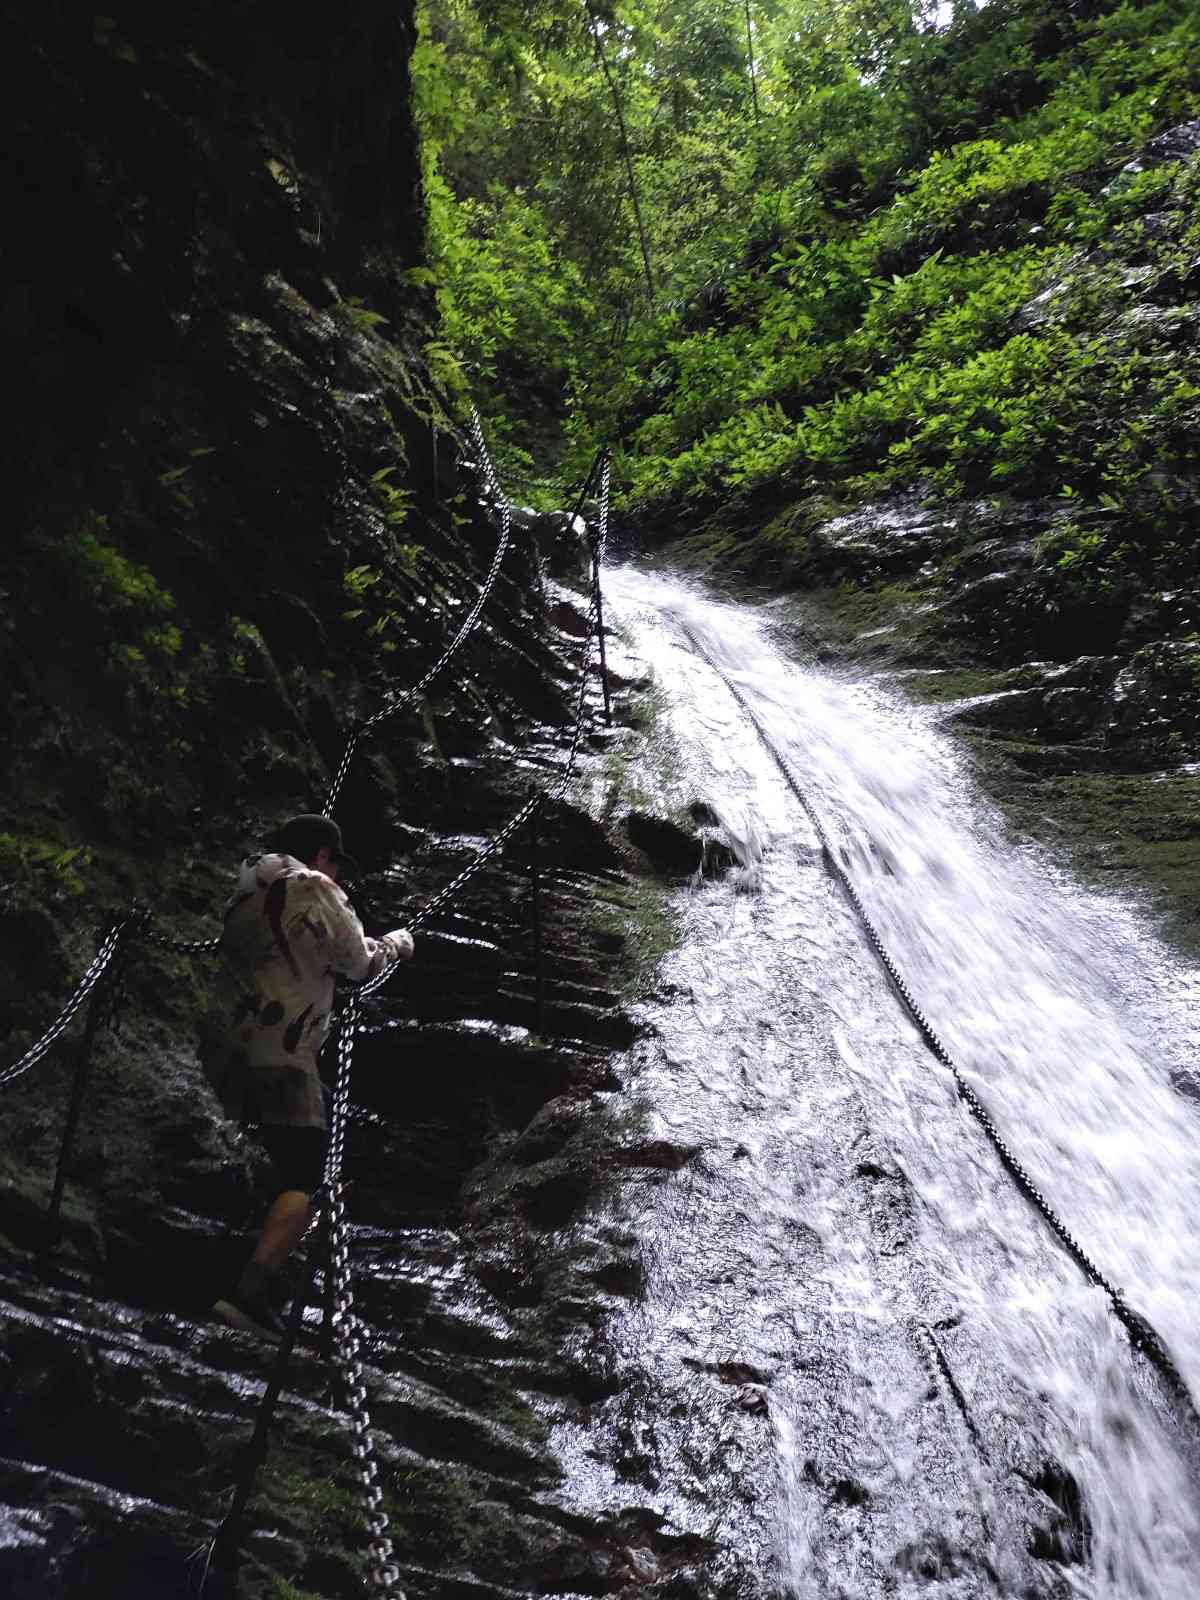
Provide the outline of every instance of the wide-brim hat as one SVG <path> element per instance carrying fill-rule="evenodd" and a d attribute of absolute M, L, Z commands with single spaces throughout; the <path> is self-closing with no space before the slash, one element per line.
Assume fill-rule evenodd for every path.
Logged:
<path fill-rule="evenodd" d="M 356 878 L 362 875 L 362 869 L 358 861 L 345 851 L 340 826 L 330 817 L 319 814 L 301 814 L 288 819 L 269 840 L 270 847 L 279 852 L 288 854 L 306 863 L 311 862 L 321 847 L 326 847 L 348 877 Z"/>

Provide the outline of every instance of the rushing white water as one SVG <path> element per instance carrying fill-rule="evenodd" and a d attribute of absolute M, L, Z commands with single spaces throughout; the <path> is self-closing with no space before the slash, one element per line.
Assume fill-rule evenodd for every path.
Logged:
<path fill-rule="evenodd" d="M 1169 1075 L 1196 1045 L 1200 976 L 1174 964 L 1129 912 L 1080 890 L 1035 852 L 1007 847 L 951 740 L 897 696 L 794 664 L 773 641 L 768 613 L 715 601 L 678 583 L 625 568 L 607 574 L 606 598 L 619 627 L 659 686 L 669 769 L 634 773 L 660 808 L 704 800 L 718 811 L 745 867 L 680 896 L 681 942 L 667 959 L 629 1077 L 658 1136 L 696 1152 L 683 1168 L 629 1202 L 650 1263 L 645 1296 L 623 1315 L 616 1343 L 648 1375 L 661 1417 L 619 1427 L 644 1433 L 636 1468 L 672 1527 L 740 1547 L 761 1594 L 865 1600 L 913 1579 L 934 1596 L 1007 1593 L 1183 1600 L 1200 1593 L 1200 1484 L 1186 1433 L 1159 1380 L 1012 1182 L 902 1009 L 818 851 L 811 827 L 725 683 L 686 643 L 684 623 L 751 705 L 821 813 L 883 937 L 923 1008 L 1036 1182 L 1093 1259 L 1153 1324 L 1199 1395 L 1200 1127 Z M 618 1504 L 629 1491 L 590 1466 L 596 1495 Z M 560 1441 L 582 1471 L 583 1434 Z M 755 1381 L 765 1387 L 770 1419 L 755 1417 Z"/>

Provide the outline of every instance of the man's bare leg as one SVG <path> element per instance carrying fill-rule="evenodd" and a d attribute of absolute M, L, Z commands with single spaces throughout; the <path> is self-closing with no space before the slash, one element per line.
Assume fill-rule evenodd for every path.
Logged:
<path fill-rule="evenodd" d="M 303 1236 L 310 1214 L 310 1201 L 307 1192 L 286 1189 L 271 1205 L 252 1256 L 243 1268 L 233 1292 L 215 1301 L 214 1313 L 232 1326 L 259 1333 L 277 1342 L 284 1331 L 274 1304 L 279 1274 Z"/>
<path fill-rule="evenodd" d="M 307 1194 L 298 1190 L 287 1190 L 279 1195 L 267 1213 L 258 1242 L 251 1258 L 252 1263 L 271 1273 L 277 1273 L 282 1269 L 302 1238 L 310 1217 L 310 1200 Z"/>

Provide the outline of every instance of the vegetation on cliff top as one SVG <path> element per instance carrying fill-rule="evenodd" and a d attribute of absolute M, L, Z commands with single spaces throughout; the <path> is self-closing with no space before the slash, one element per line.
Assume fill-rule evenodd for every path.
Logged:
<path fill-rule="evenodd" d="M 941 496 L 1056 495 L 1073 511 L 1054 553 L 1078 581 L 1104 585 L 1148 554 L 1174 568 L 1189 558 L 1181 511 L 1191 497 L 1200 385 L 1192 303 L 1200 296 L 1200 139 L 1159 137 L 1200 115 L 1200 15 L 1190 0 L 752 0 L 744 9 L 701 0 L 526 0 L 424 0 L 416 70 L 436 275 L 447 334 L 477 390 L 489 392 L 514 465 L 554 443 L 582 456 L 599 435 L 620 442 L 622 479 L 636 505 L 834 494 L 845 502 L 906 488 Z"/>

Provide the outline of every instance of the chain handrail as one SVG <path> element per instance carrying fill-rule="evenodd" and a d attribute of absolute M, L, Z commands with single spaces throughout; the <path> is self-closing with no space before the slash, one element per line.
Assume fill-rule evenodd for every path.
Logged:
<path fill-rule="evenodd" d="M 348 1231 L 341 1174 L 345 1151 L 345 1131 L 350 1115 L 350 1092 L 354 1039 L 365 1031 L 359 1021 L 360 1003 L 390 979 L 400 964 L 394 962 L 348 997 L 338 1019 L 337 1070 L 330 1122 L 330 1140 L 322 1186 L 329 1197 L 329 1271 L 332 1277 L 332 1337 L 343 1380 L 364 1521 L 369 1535 L 367 1584 L 386 1600 L 404 1600 L 380 1484 L 372 1436 L 368 1395 L 361 1357 L 361 1324 L 354 1307 Z M 471 862 L 410 919 L 410 927 L 418 927 L 459 891 L 548 799 L 561 797 L 574 775 L 586 716 L 586 695 L 594 642 L 599 626 L 598 581 L 593 584 L 572 738 L 566 765 L 550 794 L 535 792 Z M 609 468 L 604 458 L 599 550 L 605 549 L 608 523 Z"/>
<path fill-rule="evenodd" d="M 1124 1327 L 1134 1348 L 1146 1356 L 1174 1390 L 1196 1427 L 1200 1429 L 1200 1413 L 1181 1372 L 1150 1322 L 1128 1305 L 1122 1291 L 1101 1271 L 1060 1218 L 1000 1132 L 987 1109 L 924 1014 L 874 924 L 853 881 L 836 854 L 824 822 L 786 760 L 739 689 L 728 678 L 690 629 L 681 623 L 681 629 L 697 653 L 716 672 L 747 717 L 817 834 L 825 861 L 847 895 L 879 959 L 930 1052 L 952 1075 L 959 1093 L 999 1156 L 1002 1164 L 1087 1277 L 1108 1296 L 1114 1314 Z"/>
<path fill-rule="evenodd" d="M 344 1156 L 354 1038 L 363 1030 L 358 1022 L 360 1001 L 393 975 L 394 963 L 348 998 L 339 1018 L 336 1081 L 330 1123 L 330 1142 L 320 1194 L 328 1213 L 331 1332 L 337 1358 L 342 1367 L 345 1399 L 369 1545 L 367 1582 L 385 1600 L 404 1600 L 378 1474 L 362 1360 L 361 1323 L 354 1308 L 347 1222 L 341 1172 Z M 602 479 L 600 527 L 574 725 L 567 762 L 551 793 L 535 792 L 480 853 L 414 916 L 411 925 L 417 927 L 453 897 L 548 799 L 561 797 L 574 775 L 586 716 L 586 695 L 595 640 L 600 628 L 599 561 L 607 541 L 610 477 L 608 452 L 600 452 L 580 495 L 580 508 L 600 467 Z M 114 962 L 129 931 L 159 947 L 186 954 L 215 953 L 222 936 L 184 941 L 152 929 L 146 908 L 136 907 L 111 927 L 71 998 L 46 1033 L 16 1062 L 0 1074 L 0 1089 L 29 1071 L 49 1051 Z M 419 695 L 448 662 L 476 624 L 495 583 L 511 537 L 512 507 L 505 497 L 485 442 L 478 413 L 473 411 L 471 425 L 485 477 L 500 504 L 501 534 L 487 577 L 471 609 L 447 649 L 412 688 L 391 700 L 351 732 L 325 805 L 326 814 L 332 812 L 361 737 Z M 248 1469 L 231 1509 L 209 1544 L 201 1587 L 205 1586 L 213 1560 L 223 1548 L 235 1551 L 241 1523 L 266 1446 L 266 1441 L 308 1291 L 297 1294 L 276 1369 L 259 1411 Z M 321 1205 L 315 1203 L 305 1239 L 314 1231 Z"/>
<path fill-rule="evenodd" d="M 369 1535 L 367 1580 L 370 1588 L 387 1600 L 404 1600 L 378 1474 L 367 1391 L 361 1356 L 361 1324 L 354 1307 L 348 1232 L 341 1172 L 345 1149 L 345 1130 L 348 1118 L 353 1049 L 358 1023 L 359 996 L 352 994 L 342 1012 L 337 1043 L 337 1068 L 324 1181 L 330 1205 L 330 1257 L 325 1269 L 332 1274 L 332 1330 L 336 1357 L 342 1369 L 345 1405 L 351 1431 L 351 1448 L 357 1471 L 364 1522 Z"/>
<path fill-rule="evenodd" d="M 410 689 L 400 692 L 351 731 L 325 802 L 325 813 L 330 815 L 337 801 L 355 752 L 364 735 L 418 697 L 446 665 L 475 626 L 494 586 L 511 540 L 512 505 L 503 494 L 496 469 L 487 448 L 478 411 L 472 407 L 471 433 L 480 455 L 483 474 L 500 505 L 501 533 L 487 576 L 466 618 L 441 656 Z M 77 989 L 47 1033 L 14 1065 L 0 1073 L 0 1089 L 36 1064 L 65 1029 L 100 977 L 113 952 L 106 950 L 112 929 Z M 219 950 L 223 935 L 187 940 L 153 929 L 149 914 L 143 916 L 136 936 L 160 948 L 184 955 L 212 955 Z M 603 474 L 601 525 L 604 531 L 600 544 L 601 558 L 607 538 L 610 462 L 607 452 L 602 450 L 594 461 L 571 519 L 573 524 L 600 468 Z M 448 890 L 426 914 L 439 907 L 449 896 Z M 467 878 L 455 879 L 455 889 Z"/>
<path fill-rule="evenodd" d="M 138 936 L 157 946 L 177 953 L 194 955 L 216 953 L 222 942 L 222 934 L 203 939 L 189 940 L 177 939 L 169 935 L 155 931 L 147 925 L 140 931 Z"/>
<path fill-rule="evenodd" d="M 56 1019 L 42 1036 L 14 1063 L 0 1073 L 0 1088 L 5 1087 L 33 1068 L 47 1053 L 61 1036 L 111 964 L 131 926 L 140 919 L 141 913 L 135 909 L 110 927 L 77 987 Z"/>
<path fill-rule="evenodd" d="M 482 473 L 497 502 L 501 524 L 499 540 L 487 576 L 471 609 L 449 644 L 416 684 L 392 697 L 383 706 L 352 729 L 341 757 L 323 807 L 325 815 L 332 815 L 355 753 L 362 739 L 384 720 L 396 714 L 420 695 L 446 666 L 476 625 L 493 588 L 511 539 L 512 505 L 503 493 L 495 467 L 486 444 L 478 411 L 473 407 L 469 427 L 479 455 Z"/>
<path fill-rule="evenodd" d="M 409 919 L 408 927 L 414 929 L 426 922 L 464 886 L 507 842 L 539 807 L 560 799 L 571 782 L 577 762 L 586 716 L 586 694 L 592 667 L 592 659 L 600 626 L 598 570 L 600 554 L 607 548 L 610 486 L 610 464 L 606 451 L 602 456 L 602 482 L 599 529 L 597 540 L 597 580 L 592 585 L 589 603 L 588 628 L 584 642 L 573 731 L 567 761 L 561 774 L 550 789 L 532 795 L 499 831 L 451 881 Z M 357 991 L 357 998 L 362 999 L 380 989 L 395 975 L 397 964 L 392 963 Z"/>

